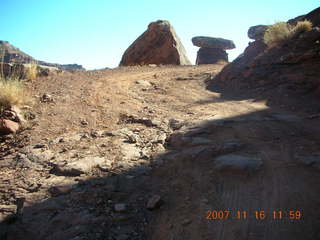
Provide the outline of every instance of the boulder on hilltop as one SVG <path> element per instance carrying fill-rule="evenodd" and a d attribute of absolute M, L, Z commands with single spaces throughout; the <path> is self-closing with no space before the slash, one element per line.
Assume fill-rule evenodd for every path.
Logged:
<path fill-rule="evenodd" d="M 191 63 L 186 56 L 186 52 L 180 40 L 171 24 L 167 21 L 162 20 L 158 20 L 158 21 L 150 23 L 147 30 L 130 45 L 123 55 L 119 66 L 147 65 L 150 64 L 160 64 L 167 65 L 165 64 L 180 65 L 191 65 Z"/>

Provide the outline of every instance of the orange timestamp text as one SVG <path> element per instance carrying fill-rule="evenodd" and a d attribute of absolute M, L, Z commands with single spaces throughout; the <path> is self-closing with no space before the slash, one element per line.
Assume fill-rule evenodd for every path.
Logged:
<path fill-rule="evenodd" d="M 249 211 L 243 210 L 207 210 L 206 213 L 205 219 L 210 220 L 219 220 L 236 219 L 241 220 L 254 219 L 259 220 L 270 219 L 279 220 L 283 219 L 298 220 L 302 219 L 303 215 L 302 216 L 302 211 L 298 210 L 270 210 L 272 211 L 258 210 Z"/>

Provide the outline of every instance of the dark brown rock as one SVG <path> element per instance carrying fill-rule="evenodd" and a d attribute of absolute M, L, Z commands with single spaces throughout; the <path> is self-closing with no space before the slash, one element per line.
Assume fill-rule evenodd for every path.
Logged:
<path fill-rule="evenodd" d="M 262 40 L 264 36 L 264 34 L 268 27 L 268 25 L 255 25 L 257 26 L 253 26 L 248 29 L 248 37 L 251 39 L 258 40 Z"/>
<path fill-rule="evenodd" d="M 160 207 L 163 203 L 162 198 L 161 200 L 161 196 L 157 195 L 154 195 L 148 200 L 147 205 L 147 209 L 152 210 L 153 210 Z"/>
<path fill-rule="evenodd" d="M 120 64 L 122 66 L 145 65 L 151 64 L 155 64 L 159 65 L 162 64 L 185 65 L 192 65 L 188 59 L 184 48 L 180 40 L 176 34 L 174 29 L 168 21 L 159 20 L 155 22 L 150 23 L 147 30 L 136 40 L 135 40 L 125 52 L 122 57 Z"/>
<path fill-rule="evenodd" d="M 197 53 L 197 57 L 196 62 L 197 65 L 204 64 L 215 64 L 219 62 L 228 62 L 228 55 L 225 50 L 217 48 L 200 48 Z"/>

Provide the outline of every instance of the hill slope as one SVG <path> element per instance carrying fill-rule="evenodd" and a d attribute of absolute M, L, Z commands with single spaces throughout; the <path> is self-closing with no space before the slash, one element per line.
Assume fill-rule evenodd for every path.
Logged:
<path fill-rule="evenodd" d="M 35 59 L 29 55 L 25 53 L 18 48 L 12 45 L 7 41 L 0 41 L 0 56 L 3 58 L 0 60 L 2 63 L 2 61 L 6 63 L 21 63 L 26 64 L 32 62 L 36 62 L 40 65 L 52 67 L 56 67 L 64 71 L 82 70 L 86 70 L 80 65 L 76 64 L 64 64 L 50 63 L 43 61 L 39 61 Z"/>

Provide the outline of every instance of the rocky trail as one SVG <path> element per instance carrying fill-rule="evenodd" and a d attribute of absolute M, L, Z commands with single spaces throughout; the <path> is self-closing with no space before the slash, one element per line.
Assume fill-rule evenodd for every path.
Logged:
<path fill-rule="evenodd" d="M 122 67 L 111 70 L 64 73 L 37 80 L 37 85 L 29 81 L 28 86 L 35 100 L 34 107 L 24 109 L 29 119 L 28 124 L 20 134 L 2 137 L 0 143 L 0 239 L 9 240 L 48 239 L 118 239 L 160 239 L 178 240 L 182 239 L 253 240 L 320 239 L 319 181 L 320 157 L 319 106 L 311 99 L 303 98 L 305 108 L 293 108 L 297 98 L 288 96 L 282 105 L 272 104 L 259 93 L 255 98 L 238 97 L 233 99 L 225 92 L 220 93 L 206 90 L 208 83 L 224 66 L 212 65 L 170 67 Z"/>

